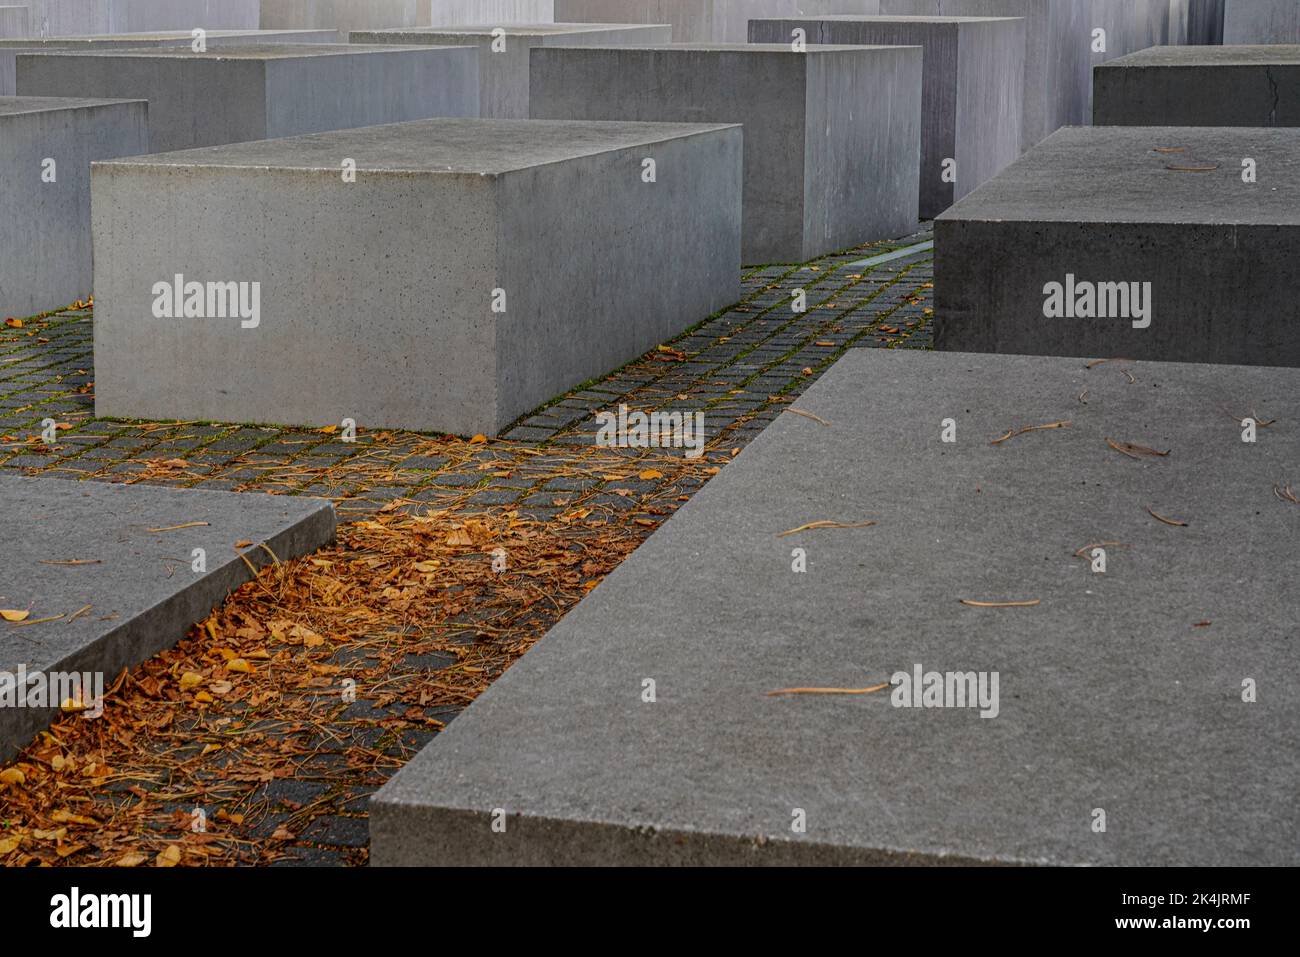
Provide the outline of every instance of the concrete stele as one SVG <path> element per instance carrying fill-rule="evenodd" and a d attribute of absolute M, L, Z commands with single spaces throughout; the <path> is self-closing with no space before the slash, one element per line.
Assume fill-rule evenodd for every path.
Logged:
<path fill-rule="evenodd" d="M 1276 497 L 1273 484 L 1298 477 L 1300 430 L 1262 430 L 1257 445 L 1244 445 L 1236 415 L 1300 416 L 1300 371 L 1148 362 L 1095 368 L 1078 359 L 940 354 L 908 350 L 853 349 L 797 400 L 803 415 L 784 413 L 378 792 L 369 806 L 372 865 L 651 865 L 1024 863 L 1062 865 L 1298 865 L 1300 808 L 1295 799 L 1300 697 L 1290 692 L 1300 597 L 1292 582 L 1300 508 Z M 785 688 L 871 688 L 917 672 L 940 674 L 944 693 L 935 700 L 890 687 L 860 695 L 772 695 Z M 996 710 L 949 694 L 946 673 L 999 679 Z M 1108 436 L 1172 450 L 1168 459 L 1135 461 L 1107 447 Z M 1071 425 L 990 444 L 1010 429 L 1057 420 Z M 876 524 L 787 533 L 818 520 Z M 1084 545 L 1110 541 L 1104 574 Z M 962 601 L 1039 601 L 1028 607 L 970 607 Z M 953 419 L 955 443 L 943 442 L 944 420 Z M 1163 524 L 1146 509 L 1189 524 Z"/>

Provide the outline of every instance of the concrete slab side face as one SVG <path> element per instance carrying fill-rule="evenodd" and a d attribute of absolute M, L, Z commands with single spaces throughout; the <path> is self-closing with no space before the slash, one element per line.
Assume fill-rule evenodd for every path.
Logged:
<path fill-rule="evenodd" d="M 1225 0 L 1191 0 L 1188 16 L 1188 43 L 1195 45 L 1218 45 L 1224 42 L 1224 26 Z"/>
<path fill-rule="evenodd" d="M 0 97 L 0 210 L 0 315 L 24 317 L 58 308 L 87 297 L 91 291 L 90 178 L 92 161 L 148 152 L 147 106 L 144 102 Z"/>
<path fill-rule="evenodd" d="M 1019 156 L 1024 70 L 1025 22 L 1022 18 L 877 17 L 830 16 L 783 20 L 750 20 L 750 40 L 756 43 L 790 42 L 795 29 L 802 29 L 808 42 L 827 44 L 860 44 L 917 45 L 923 49 L 922 119 L 920 215 L 930 219 Z M 862 101 L 850 92 L 843 101 Z"/>
<path fill-rule="evenodd" d="M 193 42 L 192 34 L 184 30 L 138 34 L 119 34 L 78 37 L 32 37 L 21 40 L 0 41 L 0 96 L 16 95 L 16 59 L 19 54 L 49 52 L 62 49 L 71 50 L 122 49 L 157 47 L 190 47 Z M 334 31 L 210 31 L 205 39 L 210 50 L 231 46 L 279 43 L 310 44 L 331 43 L 336 37 Z"/>
<path fill-rule="evenodd" d="M 554 0 L 420 0 L 420 9 L 418 13 L 418 25 L 439 27 L 465 25 L 483 25 L 506 26 L 514 24 L 529 24 L 552 23 L 556 21 Z"/>
<path fill-rule="evenodd" d="M 1228 45 L 1239 44 L 1289 44 L 1300 43 L 1300 6 L 1291 0 L 1225 0 L 1224 16 L 1223 43 Z"/>
<path fill-rule="evenodd" d="M 133 666 L 176 643 L 234 589 L 252 577 L 233 545 L 244 540 L 255 546 L 239 550 L 257 568 L 271 561 L 259 544 L 264 543 L 282 560 L 309 554 L 334 539 L 335 519 L 330 502 L 314 499 L 5 476 L 0 478 L 0 536 L 8 566 L 23 569 L 0 586 L 0 608 L 31 609 L 30 620 L 65 617 L 27 628 L 0 623 L 0 689 L 16 692 L 19 669 L 52 677 L 54 672 L 99 673 L 105 686 L 124 668 Z M 58 713 L 56 707 L 0 707 L 0 760 L 7 761 Z M 203 549 L 206 571 L 193 571 L 193 550 Z M 92 680 L 81 698 L 90 705 Z M 88 604 L 94 611 L 73 617 Z M 48 563 L 82 561 L 76 566 Z M 181 529 L 172 526 L 206 523 Z"/>
<path fill-rule="evenodd" d="M 467 48 L 295 45 L 234 46 L 197 54 L 187 50 L 154 50 L 62 52 L 18 56 L 17 85 L 22 95 L 66 96 L 93 90 L 104 96 L 144 98 L 150 102 L 151 151 L 159 152 L 272 138 L 279 136 L 441 116 L 477 116 L 477 51 Z"/>
<path fill-rule="evenodd" d="M 30 18 L 28 8 L 24 6 L 0 6 L 0 39 L 28 37 L 30 31 Z"/>
<path fill-rule="evenodd" d="M 1300 310 L 1289 291 L 1300 254 L 1300 213 L 1277 198 L 1300 174 L 1300 129 L 1095 127 L 1063 129 L 935 220 L 936 347 L 947 351 L 1100 356 L 1300 367 L 1300 342 L 1294 334 Z M 1253 157 L 1260 172 L 1255 182 L 1243 182 L 1242 156 Z"/>
<path fill-rule="evenodd" d="M 338 31 L 339 40 L 344 41 L 352 30 L 381 29 L 399 27 L 413 27 L 428 24 L 431 0 L 261 0 L 260 24 L 263 29 L 308 28 L 334 29 Z"/>
<path fill-rule="evenodd" d="M 220 29 L 258 29 L 261 0 L 29 0 L 32 32 L 39 36 L 60 36 L 139 32 L 163 30 Z"/>
<path fill-rule="evenodd" d="M 364 426 L 489 435 L 566 389 L 617 366 L 739 298 L 739 184 L 740 129 L 698 125 L 554 124 L 473 119 L 426 121 L 145 157 L 95 168 L 96 409 L 99 415 L 315 425 L 351 419 Z M 642 181 L 643 159 L 665 153 L 660 190 Z M 516 173 L 534 174 L 534 192 L 507 189 Z M 192 283 L 202 292 L 189 310 L 173 297 Z M 355 183 L 344 178 L 343 159 L 356 161 Z M 570 247 L 554 239 L 574 232 Z"/>
<path fill-rule="evenodd" d="M 1113 61 L 1095 69 L 1094 123 L 1098 125 L 1155 126 L 1222 126 L 1243 127 L 1300 126 L 1300 45 L 1156 48 Z"/>
<path fill-rule="evenodd" d="M 920 48 L 911 47 L 839 48 L 820 46 L 798 54 L 787 44 L 703 44 L 595 49 L 536 48 L 531 57 L 531 114 L 537 119 L 561 119 L 736 122 L 745 124 L 745 229 L 743 254 L 745 263 L 798 262 L 860 242 L 905 234 L 916 225 L 916 172 L 920 143 Z M 855 160 L 841 159 L 810 165 L 823 147 L 830 157 L 872 157 L 873 166 L 868 175 L 844 179 Z M 867 106 L 852 110 L 845 105 L 864 83 L 880 93 Z M 892 109 L 870 105 L 893 104 Z"/>
<path fill-rule="evenodd" d="M 1061 126 L 1086 122 L 1089 112 L 1091 78 L 1089 74 L 1091 0 L 881 0 L 881 13 L 890 15 L 1025 17 L 1027 35 L 1024 110 L 1022 122 L 1022 149 L 1027 149 Z"/>
<path fill-rule="evenodd" d="M 351 43 L 456 46 L 473 45 L 479 50 L 480 115 L 486 118 L 509 119 L 527 119 L 529 115 L 529 58 L 532 49 L 541 46 L 607 46 L 667 43 L 671 41 L 671 26 L 662 25 L 553 24 L 523 24 L 498 28 L 478 27 L 423 28 L 406 30 L 356 31 L 349 36 Z M 505 36 L 493 36 L 491 29 L 505 29 Z"/>
<path fill-rule="evenodd" d="M 727 43 L 747 41 L 749 19 L 809 16 L 840 13 L 865 15 L 881 13 L 881 0 L 555 0 L 555 18 L 557 22 L 669 23 L 673 27 L 673 41 Z"/>
<path fill-rule="evenodd" d="M 853 349 L 798 402 L 831 425 L 787 413 L 774 423 L 375 796 L 370 812 L 373 864 L 682 864 L 1024 862 L 1076 865 L 1295 865 L 1300 859 L 1300 811 L 1294 800 L 1300 703 L 1289 693 L 1244 702 L 1243 679 L 1291 669 L 1300 603 L 1289 583 L 1300 510 L 1274 496 L 1271 486 L 1300 460 L 1296 430 L 1244 445 L 1235 413 L 1296 417 L 1300 371 L 1133 362 L 1131 384 L 1114 363 L 1087 369 L 1083 359 L 959 355 Z M 947 694 L 906 708 L 897 687 L 859 696 L 770 696 L 787 687 L 870 687 L 916 671 L 985 676 L 985 706 Z M 1107 448 L 1107 436 L 1172 450 L 1167 459 L 1135 461 Z M 1114 541 L 1102 575 L 1074 552 L 1098 541 Z M 1072 426 L 989 444 L 1011 428 L 1064 419 Z M 974 608 L 960 600 L 1039 600 L 1032 608 Z M 876 525 L 779 534 L 819 519 Z M 940 440 L 943 419 L 956 420 L 956 444 Z M 493 833 L 493 808 L 506 810 L 505 833 Z M 806 834 L 792 833 L 795 808 L 806 812 Z M 1179 528 L 1155 520 L 1145 508 L 1189 523 Z M 1091 829 L 1097 807 L 1108 816 L 1104 835 Z M 655 703 L 642 701 L 644 679 L 655 679 Z M 794 572 L 793 549 L 804 549 L 807 572 Z"/>

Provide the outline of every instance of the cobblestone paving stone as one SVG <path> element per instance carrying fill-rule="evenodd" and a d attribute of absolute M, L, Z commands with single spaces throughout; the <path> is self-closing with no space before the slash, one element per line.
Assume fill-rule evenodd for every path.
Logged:
<path fill-rule="evenodd" d="M 787 407 L 849 347 L 931 348 L 932 270 L 928 252 L 861 269 L 855 261 L 932 239 L 927 229 L 912 237 L 860 247 L 804 264 L 751 267 L 743 275 L 744 299 L 645 356 L 538 409 L 492 441 L 392 432 L 359 432 L 354 443 L 338 432 L 199 423 L 131 422 L 95 419 L 93 411 L 92 311 L 84 306 L 30 319 L 9 319 L 0 329 L 0 469 L 72 479 L 318 496 L 335 499 L 341 524 L 432 514 L 542 523 L 572 549 L 603 529 L 624 529 L 634 547 Z M 172 773 L 121 772 L 105 779 L 99 799 L 112 808 L 152 800 L 150 849 L 188 836 L 195 797 L 219 805 L 218 819 L 240 823 L 221 863 L 358 864 L 366 862 L 366 798 L 514 659 L 473 650 L 495 643 L 521 652 L 569 607 L 558 598 L 521 608 L 517 591 L 504 586 L 451 619 L 346 647 L 326 646 L 323 667 L 358 675 L 358 701 L 315 708 L 310 721 L 277 721 L 262 708 L 213 706 L 176 724 L 185 746 L 168 745 Z M 616 409 L 704 411 L 707 441 L 705 456 L 689 464 L 680 450 L 599 448 L 596 413 Z M 240 754 L 204 742 L 239 716 L 244 750 L 293 753 L 270 781 L 265 773 L 238 773 Z M 12 862 L 112 863 L 119 850 L 64 836 L 57 856 L 12 851 Z M 382 683 L 439 679 L 424 689 L 414 717 L 410 695 L 365 685 L 377 662 L 384 662 Z M 196 627 L 178 653 L 188 662 L 210 657 L 217 638 Z M 163 655 L 122 679 L 147 688 L 179 660 Z M 22 823 L 21 808 L 0 790 L 0 861 L 5 861 L 5 829 Z M 206 783 L 227 774 L 220 796 Z M 806 311 L 793 308 L 799 290 L 806 294 Z M 13 763 L 36 760 L 37 744 Z M 461 669 L 483 673 L 457 684 Z M 22 572 L 0 565 L 6 577 Z"/>

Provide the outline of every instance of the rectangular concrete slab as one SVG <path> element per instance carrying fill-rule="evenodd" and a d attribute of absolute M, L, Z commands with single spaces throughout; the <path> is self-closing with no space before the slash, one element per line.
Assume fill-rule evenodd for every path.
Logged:
<path fill-rule="evenodd" d="M 423 44 L 456 46 L 473 45 L 479 49 L 480 115 L 487 118 L 524 119 L 529 118 L 529 57 L 532 49 L 545 46 L 607 46 L 623 44 L 653 44 L 671 42 L 671 27 L 667 25 L 556 24 L 552 23 L 502 26 L 455 26 L 352 32 L 350 42 L 414 45 Z"/>
<path fill-rule="evenodd" d="M 65 37 L 31 37 L 23 39 L 0 40 L 0 95 L 14 95 L 16 88 L 16 58 L 21 53 L 36 53 L 61 49 L 70 50 L 121 49 L 155 47 L 191 47 L 195 38 L 187 31 L 162 31 L 164 32 Z M 254 31 L 209 31 L 205 37 L 208 48 L 215 49 L 239 45 L 292 43 L 313 44 L 333 42 L 334 31 Z"/>
<path fill-rule="evenodd" d="M 1300 700 L 1292 691 L 1300 596 L 1291 585 L 1300 508 L 1275 496 L 1273 483 L 1296 480 L 1300 453 L 1300 373 L 1293 370 L 1132 363 L 1133 384 L 1112 364 L 1088 369 L 1082 359 L 958 355 L 854 349 L 796 402 L 821 421 L 788 412 L 776 421 L 375 795 L 370 810 L 372 865 L 1037 863 L 1063 865 L 1293 865 L 1300 863 L 1300 806 L 1295 800 Z M 996 707 L 912 707 L 899 678 L 917 671 L 998 676 Z M 1169 458 L 1135 461 L 1108 448 L 1107 437 L 1154 444 Z M 1253 410 L 1279 421 L 1246 445 L 1236 418 Z M 1104 574 L 1075 552 L 1095 542 L 1110 542 Z M 872 694 L 771 695 L 787 688 L 873 688 Z M 990 444 L 1011 429 L 1057 420 L 1072 425 Z M 1038 601 L 1027 607 L 972 607 L 961 601 Z M 817 521 L 875 525 L 789 532 Z M 1171 527 L 1146 508 L 1188 524 Z"/>
<path fill-rule="evenodd" d="M 421 0 L 419 24 L 440 27 L 470 24 L 505 26 L 516 24 L 538 24 L 555 22 L 555 0 Z"/>
<path fill-rule="evenodd" d="M 328 425 L 350 418 L 362 426 L 491 435 L 558 394 L 620 366 L 739 299 L 742 130 L 719 125 L 471 120 L 435 120 L 145 157 L 94 167 L 96 404 L 100 415 Z M 179 283 L 243 283 L 245 309 L 196 305 L 209 320 L 185 319 L 155 287 Z M 643 179 L 647 160 L 654 162 L 655 182 Z M 355 163 L 355 179 L 344 176 L 344 159 Z"/>
<path fill-rule="evenodd" d="M 28 36 L 30 31 L 30 20 L 28 8 L 24 6 L 0 6 L 0 39 L 11 38 L 20 38 Z"/>
<path fill-rule="evenodd" d="M 1187 43 L 1193 45 L 1218 45 L 1224 43 L 1224 17 L 1226 0 L 1189 0 Z"/>
<path fill-rule="evenodd" d="M 1243 44 L 1289 44 L 1300 43 L 1300 5 L 1293 0 L 1225 0 L 1223 43 L 1228 45 Z"/>
<path fill-rule="evenodd" d="M 918 216 L 922 50 L 913 46 L 811 46 L 799 53 L 789 44 L 684 44 L 590 48 L 534 48 L 531 57 L 531 113 L 534 118 L 743 123 L 745 130 L 744 262 L 749 263 L 800 262 L 867 241 L 904 235 L 914 230 Z"/>
<path fill-rule="evenodd" d="M 0 240 L 0 317 L 23 317 L 66 306 L 90 295 L 92 282 L 90 173 L 92 161 L 145 153 L 148 149 L 147 103 L 137 101 L 0 97 Z"/>
<path fill-rule="evenodd" d="M 0 476 L 0 541 L 3 545 L 6 575 L 0 586 L 0 608 L 30 612 L 26 623 L 0 622 L 0 673 L 97 672 L 107 686 L 119 673 L 174 645 L 232 591 L 251 578 L 249 563 L 258 568 L 272 561 L 263 544 L 281 561 L 307 554 L 333 540 L 336 521 L 331 503 L 319 499 Z M 0 707 L 0 761 L 7 761 L 58 713 L 47 709 Z M 204 571 L 195 571 L 196 549 L 203 549 Z"/>
<path fill-rule="evenodd" d="M 1097 67 L 1094 72 L 1094 123 L 1100 125 L 1153 126 L 1218 126 L 1245 127 L 1300 126 L 1300 45 L 1238 45 L 1234 46 L 1191 46 L 1155 48 L 1126 56 Z"/>
<path fill-rule="evenodd" d="M 57 36 L 144 32 L 165 30 L 220 29 L 257 30 L 262 0 L 28 0 L 34 34 L 42 36 Z"/>
<path fill-rule="evenodd" d="M 1300 207 L 1283 200 L 1300 175 L 1300 129 L 1093 127 L 1063 129 L 938 218 L 935 224 L 935 344 L 940 349 L 963 352 L 1115 356 L 1176 361 L 1300 366 L 1300 308 L 1293 293 L 1300 254 Z M 1244 182 L 1243 156 L 1256 162 L 1256 181 Z"/>
<path fill-rule="evenodd" d="M 750 20 L 750 41 L 760 43 L 790 42 L 797 28 L 809 44 L 913 45 L 923 47 L 922 128 L 920 174 L 920 215 L 924 220 L 932 218 L 1020 156 L 1026 38 L 1024 18 L 914 17 L 830 17 Z"/>
<path fill-rule="evenodd" d="M 428 24 L 432 0 L 262 0 L 260 27 L 280 29 L 307 28 L 336 30 L 340 41 L 345 41 L 352 30 L 378 29 L 397 27 L 411 27 Z"/>
<path fill-rule="evenodd" d="M 51 52 L 18 56 L 17 87 L 20 95 L 60 96 L 83 95 L 140 98 L 150 101 L 150 150 L 161 152 L 444 116 L 478 116 L 478 52 L 471 47 L 385 47 L 342 44 L 247 45 L 210 50 L 206 53 L 170 49 Z"/>
<path fill-rule="evenodd" d="M 1025 18 L 1027 34 L 1025 85 L 1022 124 L 1022 148 L 1027 149 L 1061 126 L 1086 122 L 1089 115 L 1090 83 L 1091 0 L 882 0 L 880 12 L 887 15 L 968 16 L 1008 16 Z"/>
<path fill-rule="evenodd" d="M 677 42 L 728 43 L 746 42 L 748 36 L 748 21 L 753 18 L 770 18 L 848 14 L 865 15 L 881 13 L 881 0 L 555 0 L 555 20 L 563 22 L 667 23 L 673 27 L 673 40 Z"/>

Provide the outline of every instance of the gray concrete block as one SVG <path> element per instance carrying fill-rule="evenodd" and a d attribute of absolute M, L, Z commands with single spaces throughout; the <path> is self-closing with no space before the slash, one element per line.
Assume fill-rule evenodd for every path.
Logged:
<path fill-rule="evenodd" d="M 427 25 L 431 0 L 262 0 L 260 26 L 264 29 L 336 29 L 340 41 L 346 41 L 350 31 Z"/>
<path fill-rule="evenodd" d="M 935 224 L 935 346 L 950 351 L 1095 356 L 1300 367 L 1300 339 L 1294 334 L 1300 317 L 1291 279 L 1300 256 L 1300 209 L 1280 199 L 1300 175 L 1300 129 L 1107 127 L 1065 128 L 939 217 Z M 1258 182 L 1243 183 L 1243 156 L 1256 161 Z"/>
<path fill-rule="evenodd" d="M 0 6 L 0 39 L 28 37 L 30 31 L 30 20 L 28 8 L 24 6 Z"/>
<path fill-rule="evenodd" d="M 533 49 L 531 61 L 531 114 L 538 119 L 559 119 L 735 122 L 745 126 L 744 262 L 800 262 L 866 241 L 907 234 L 915 228 L 918 212 L 922 60 L 920 47 L 809 47 L 807 53 L 795 53 L 790 44 L 675 44 L 671 46 Z"/>
<path fill-rule="evenodd" d="M 555 22 L 555 0 L 431 0 L 421 0 L 421 7 L 419 24 L 438 27 L 465 25 L 481 25 L 506 26 L 514 24 L 542 24 Z"/>
<path fill-rule="evenodd" d="M 1224 42 L 1223 30 L 1224 26 L 1225 0 L 1189 0 L 1187 43 L 1193 45 L 1218 45 Z"/>
<path fill-rule="evenodd" d="M 1016 16 L 1026 18 L 1027 40 L 1024 107 L 1022 122 L 1022 148 L 1027 149 L 1061 126 L 1086 123 L 1089 115 L 1090 85 L 1091 0 L 882 0 L 880 13 L 892 15 Z"/>
<path fill-rule="evenodd" d="M 0 97 L 0 258 L 0 316 L 25 317 L 83 299 L 91 292 L 90 191 L 91 161 L 148 152 L 147 104 L 143 102 Z"/>
<path fill-rule="evenodd" d="M 1300 4 L 1293 0 L 1225 0 L 1223 43 L 1228 45 L 1245 44 L 1291 44 L 1300 43 Z"/>
<path fill-rule="evenodd" d="M 1192 46 L 1155 48 L 1112 61 L 1095 69 L 1094 123 L 1098 125 L 1148 126 L 1218 126 L 1245 127 L 1300 126 L 1300 45 L 1245 45 L 1237 46 Z"/>
<path fill-rule="evenodd" d="M 10 96 L 16 93 L 16 58 L 21 53 L 36 53 L 57 50 L 92 50 L 164 47 L 190 48 L 195 40 L 190 31 L 163 31 L 165 32 L 64 37 L 30 37 L 23 39 L 0 40 L 0 96 Z M 206 42 L 209 49 L 219 49 L 231 46 L 286 43 L 301 44 L 316 44 L 333 42 L 335 31 L 225 31 L 219 30 L 207 32 Z"/>
<path fill-rule="evenodd" d="M 352 418 L 361 426 L 491 435 L 552 397 L 621 365 L 739 299 L 742 132 L 737 126 L 470 120 L 426 121 L 138 158 L 94 166 L 96 408 L 100 415 L 325 425 Z M 248 303 L 259 282 L 257 320 L 155 318 L 156 285 L 178 275 L 195 282 L 244 282 Z M 356 163 L 355 183 L 340 175 L 345 158 Z M 645 159 L 654 159 L 656 182 L 642 181 Z"/>
<path fill-rule="evenodd" d="M 678 42 L 727 43 L 745 42 L 748 37 L 747 23 L 750 18 L 775 18 L 844 14 L 867 15 L 881 13 L 881 0 L 555 0 L 555 20 L 565 22 L 667 23 L 673 26 L 673 40 Z"/>
<path fill-rule="evenodd" d="M 795 28 L 802 29 L 807 42 L 822 44 L 891 44 L 920 46 L 923 51 L 923 72 L 920 182 L 920 216 L 929 220 L 1020 156 L 1026 38 L 1024 18 L 902 17 L 827 17 L 750 21 L 750 41 L 764 43 L 790 42 Z"/>
<path fill-rule="evenodd" d="M 496 26 L 458 26 L 354 32 L 349 36 L 352 43 L 420 45 L 477 46 L 479 51 L 480 115 L 487 118 L 524 119 L 529 118 L 529 57 L 532 49 L 545 46 L 614 46 L 624 44 L 655 44 L 671 42 L 671 27 L 667 25 L 555 24 Z M 494 36 L 492 30 L 504 30 L 504 35 Z"/>
<path fill-rule="evenodd" d="M 303 556 L 332 541 L 336 527 L 332 504 L 319 499 L 0 476 L 0 537 L 9 574 L 0 586 L 0 608 L 30 610 L 29 620 L 56 619 L 29 626 L 0 622 L 0 681 L 8 674 L 13 690 L 20 667 L 32 673 L 100 673 L 106 688 L 120 673 L 178 642 L 251 574 L 240 553 L 256 568 L 271 562 L 262 542 L 281 560 Z M 0 761 L 7 761 L 58 713 L 56 709 L 0 707 Z M 194 549 L 203 549 L 206 571 L 194 571 Z M 235 549 L 240 541 L 254 542 L 254 547 Z"/>
<path fill-rule="evenodd" d="M 246 30 L 258 28 L 261 0 L 26 0 L 31 12 L 33 34 L 44 36 L 60 36 L 186 30 L 197 28 Z"/>
<path fill-rule="evenodd" d="M 1276 498 L 1272 486 L 1300 463 L 1300 431 L 1265 429 L 1256 445 L 1242 444 L 1236 415 L 1300 416 L 1296 370 L 1134 363 L 1134 386 L 1112 364 L 1088 370 L 1082 360 L 859 349 L 850 352 L 797 401 L 830 426 L 789 412 L 779 418 L 375 795 L 370 809 L 372 865 L 858 864 L 1025 863 L 1064 865 L 1294 865 L 1300 862 L 1300 809 L 1295 800 L 1300 701 L 1291 691 L 1300 596 L 1291 585 L 1300 509 Z M 946 707 L 905 707 L 898 687 L 863 695 L 770 696 L 778 688 L 869 688 L 916 670 L 998 676 L 996 718 L 946 697 Z M 1135 462 L 1107 448 L 1106 437 L 1148 442 L 1172 453 L 1161 461 Z M 1011 428 L 1068 419 L 1072 426 L 989 444 Z M 1114 540 L 1102 575 L 1075 550 Z M 960 600 L 1040 601 L 1024 608 L 967 608 Z M 818 520 L 876 525 L 780 534 Z M 956 421 L 955 445 L 940 440 L 946 418 Z M 1175 528 L 1152 518 L 1145 507 L 1189 524 Z M 1243 701 L 1243 680 L 1258 684 L 1257 701 Z M 1095 808 L 1106 812 L 1106 832 L 1094 832 Z M 794 572 L 794 549 L 803 549 L 807 572 Z M 796 808 L 805 812 L 806 832 L 794 833 Z M 645 679 L 654 679 L 655 702 L 643 701 Z"/>
<path fill-rule="evenodd" d="M 171 48 L 20 54 L 17 59 L 17 88 L 20 95 L 66 96 L 89 95 L 148 99 L 150 106 L 150 149 L 160 152 L 442 116 L 478 116 L 478 51 L 469 47 L 383 47 L 340 44 L 226 46 L 200 54 Z"/>

